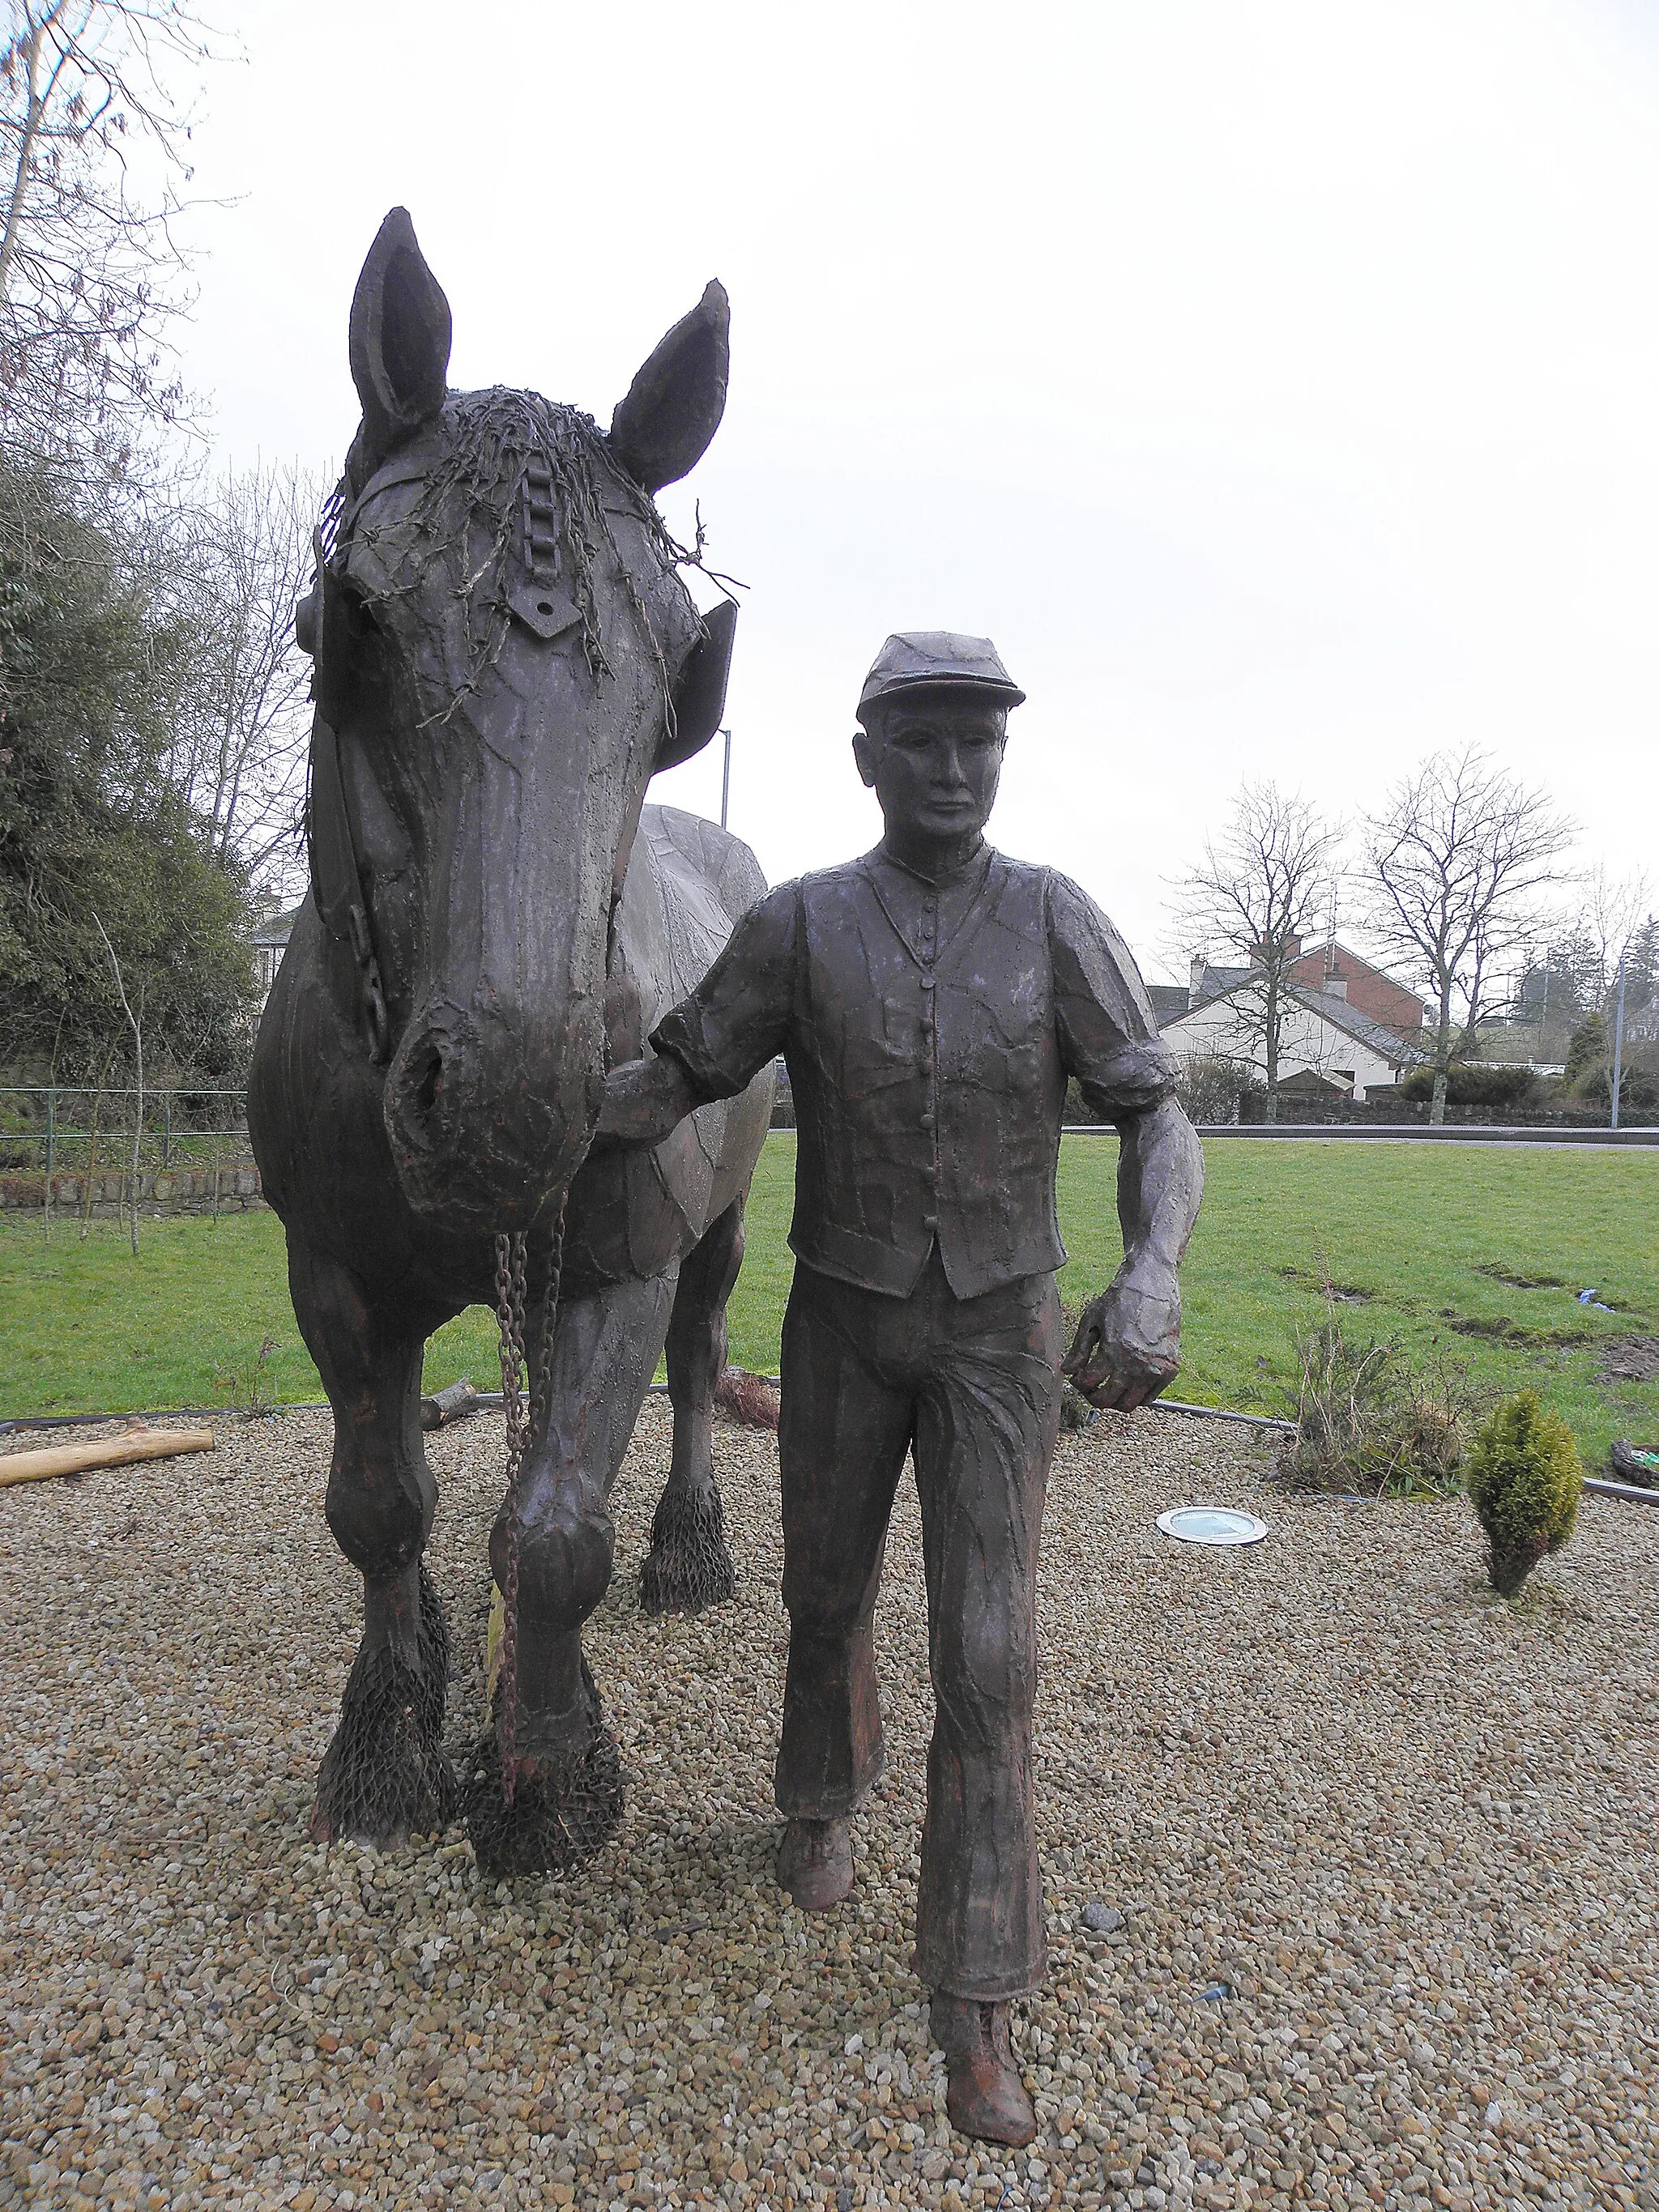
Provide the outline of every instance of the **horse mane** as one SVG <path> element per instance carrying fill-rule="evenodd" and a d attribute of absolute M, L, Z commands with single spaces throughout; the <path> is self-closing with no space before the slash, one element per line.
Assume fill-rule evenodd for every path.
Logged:
<path fill-rule="evenodd" d="M 536 498 L 556 510 L 558 580 L 577 612 L 585 659 L 594 682 L 614 674 L 605 645 L 594 576 L 603 552 L 609 550 L 631 609 L 656 657 L 666 691 L 670 674 L 643 596 L 616 542 L 612 518 L 633 520 L 666 575 L 701 563 L 701 544 L 690 552 L 672 536 L 651 498 L 622 467 L 592 416 L 515 387 L 496 386 L 447 397 L 439 421 L 445 434 L 411 507 L 387 524 L 358 523 L 343 482 L 325 508 L 316 539 L 319 569 L 338 574 L 354 531 L 368 544 L 388 539 L 386 572 L 406 579 L 392 587 L 402 596 L 414 593 L 429 559 L 459 545 L 464 556 L 458 592 L 469 604 L 471 641 L 467 678 L 448 711 L 452 713 L 497 659 L 509 631 L 511 592 L 527 558 L 527 495 L 532 473 L 538 479 Z M 483 561 L 471 565 L 465 556 L 467 530 L 482 522 L 490 542 Z"/>

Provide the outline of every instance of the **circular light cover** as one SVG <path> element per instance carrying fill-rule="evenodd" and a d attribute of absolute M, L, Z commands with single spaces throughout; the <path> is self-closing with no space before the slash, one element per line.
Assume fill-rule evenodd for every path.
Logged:
<path fill-rule="evenodd" d="M 1248 1546 L 1261 1540 L 1268 1533 L 1267 1524 L 1255 1516 L 1237 1510 L 1210 1505 L 1200 1505 L 1173 1510 L 1157 1516 L 1157 1525 L 1163 1533 L 1184 1541 L 1218 1547 Z"/>

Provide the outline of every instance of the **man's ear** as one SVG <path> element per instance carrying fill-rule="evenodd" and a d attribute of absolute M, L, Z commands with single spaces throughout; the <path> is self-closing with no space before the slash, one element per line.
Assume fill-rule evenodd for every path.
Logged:
<path fill-rule="evenodd" d="M 855 763 L 863 784 L 868 788 L 874 788 L 876 781 L 876 767 L 879 754 L 879 749 L 870 732 L 860 726 L 854 732 L 853 744 Z"/>
<path fill-rule="evenodd" d="M 421 253 L 409 213 L 400 206 L 389 211 L 369 251 L 353 296 L 349 337 L 349 365 L 362 410 L 362 421 L 349 455 L 347 474 L 358 490 L 390 453 L 441 410 L 453 327 L 449 304 Z"/>
<path fill-rule="evenodd" d="M 729 301 L 720 283 L 711 280 L 698 305 L 663 337 L 636 375 L 628 392 L 614 411 L 608 442 L 618 462 L 649 495 L 684 477 L 702 457 L 720 424 L 726 402 L 729 363 Z"/>

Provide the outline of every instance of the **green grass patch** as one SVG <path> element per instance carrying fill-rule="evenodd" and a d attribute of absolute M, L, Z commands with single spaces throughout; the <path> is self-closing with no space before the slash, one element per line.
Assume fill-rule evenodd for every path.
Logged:
<path fill-rule="evenodd" d="M 1209 1145 L 1206 1204 L 1185 1267 L 1185 1364 L 1174 1395 L 1243 1410 L 1280 1413 L 1293 1370 L 1292 1330 L 1317 1316 L 1321 1261 L 1352 1301 L 1342 1310 L 1355 1333 L 1455 1352 L 1493 1393 L 1533 1388 L 1568 1421 L 1591 1468 L 1603 1462 L 1612 1437 L 1659 1437 L 1659 1384 L 1595 1382 L 1600 1350 L 1623 1335 L 1659 1334 L 1659 1152 L 1224 1139 Z M 265 1335 L 275 1340 L 269 1375 L 279 1400 L 321 1397 L 288 1301 L 282 1225 L 270 1213 L 141 1222 L 141 1254 L 134 1261 L 121 1224 L 58 1224 L 48 1247 L 37 1221 L 0 1225 L 0 1414 L 147 1408 L 222 1403 L 224 1372 L 251 1365 Z M 773 1373 L 793 1263 L 785 1243 L 792 1201 L 794 1138 L 781 1132 L 768 1142 L 750 1200 L 744 1267 L 729 1312 L 732 1359 Z M 1108 1280 L 1121 1251 L 1115 1204 L 1115 1138 L 1078 1136 L 1063 1143 L 1060 1212 L 1072 1259 L 1060 1282 L 1067 1302 L 1077 1305 Z M 429 1389 L 467 1374 L 487 1389 L 498 1373 L 492 1317 L 474 1307 L 432 1339 L 425 1364 Z M 1614 1316 L 1580 1308 L 1574 1293 L 1593 1285 Z"/>

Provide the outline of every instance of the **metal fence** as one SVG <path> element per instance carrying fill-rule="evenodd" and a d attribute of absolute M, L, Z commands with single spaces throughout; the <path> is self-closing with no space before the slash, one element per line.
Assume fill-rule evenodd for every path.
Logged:
<path fill-rule="evenodd" d="M 246 1122 L 246 1090 L 176 1087 L 144 1091 L 85 1085 L 0 1086 L 0 1205 L 9 1209 L 58 1206 L 94 1213 L 112 1212 L 134 1199 L 135 1136 L 138 1203 L 201 1206 L 245 1204 L 258 1194 Z"/>

